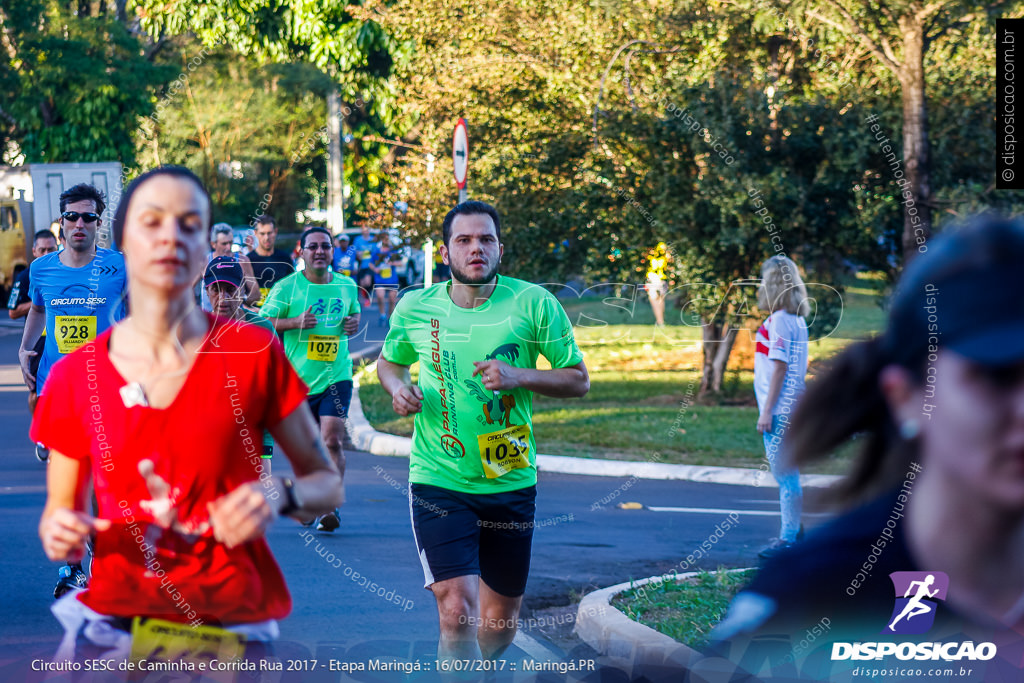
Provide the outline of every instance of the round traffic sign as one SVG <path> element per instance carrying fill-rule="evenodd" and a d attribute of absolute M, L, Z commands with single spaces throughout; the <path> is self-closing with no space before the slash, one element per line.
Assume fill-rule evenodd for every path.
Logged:
<path fill-rule="evenodd" d="M 466 186 L 466 182 L 468 170 L 468 130 L 466 120 L 461 117 L 457 123 L 453 137 L 453 159 L 454 175 L 457 187 L 461 189 Z"/>

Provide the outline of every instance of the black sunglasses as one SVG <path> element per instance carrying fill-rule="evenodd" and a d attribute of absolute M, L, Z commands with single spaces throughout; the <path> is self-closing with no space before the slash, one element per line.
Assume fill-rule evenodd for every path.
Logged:
<path fill-rule="evenodd" d="M 81 218 L 84 222 L 89 223 L 96 222 L 100 218 L 99 214 L 92 212 L 85 212 L 83 213 L 71 211 L 62 212 L 62 218 L 73 223 L 77 222 Z"/>

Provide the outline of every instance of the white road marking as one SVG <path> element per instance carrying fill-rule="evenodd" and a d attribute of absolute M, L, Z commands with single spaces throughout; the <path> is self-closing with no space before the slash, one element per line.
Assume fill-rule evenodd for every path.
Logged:
<path fill-rule="evenodd" d="M 517 631 L 512 643 L 535 660 L 544 662 L 551 661 L 557 661 L 556 655 L 534 638 L 526 634 L 521 631 Z"/>
<path fill-rule="evenodd" d="M 46 493 L 46 485 L 30 485 L 28 486 L 4 486 L 0 487 L 0 495 L 13 494 L 38 493 Z"/>
<path fill-rule="evenodd" d="M 658 512 L 709 513 L 727 515 L 733 513 L 744 515 L 767 516 L 781 516 L 781 511 L 740 510 L 721 509 L 709 508 L 673 507 L 647 506 L 647 510 Z M 803 513 L 803 516 L 813 517 L 818 516 L 832 516 L 828 513 Z"/>

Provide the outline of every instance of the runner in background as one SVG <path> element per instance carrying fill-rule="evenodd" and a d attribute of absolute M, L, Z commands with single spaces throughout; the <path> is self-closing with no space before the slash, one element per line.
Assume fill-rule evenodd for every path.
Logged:
<path fill-rule="evenodd" d="M 30 291 L 30 268 L 26 267 L 15 280 L 8 302 L 9 315 L 10 319 L 18 319 L 27 316 L 32 305 Z M 56 235 L 48 229 L 35 232 L 32 249 L 33 260 L 57 251 L 58 247 Z M 36 374 L 45 343 L 45 329 L 33 349 L 36 354 L 30 359 L 30 370 L 32 374 Z M 30 412 L 34 412 L 37 399 L 37 394 L 34 390 L 30 390 L 28 400 Z M 37 458 L 45 462 L 46 458 L 45 450 L 37 445 L 35 450 Z"/>
<path fill-rule="evenodd" d="M 361 226 L 361 234 L 356 236 L 352 245 L 356 252 L 358 263 L 356 280 L 360 288 L 364 306 L 369 307 L 371 293 L 374 287 L 374 272 L 371 266 L 373 262 L 373 253 L 376 246 L 376 240 L 371 236 L 370 227 L 365 224 Z"/>
<path fill-rule="evenodd" d="M 278 233 L 274 218 L 268 215 L 261 215 L 254 220 L 257 247 L 247 255 L 252 263 L 261 296 L 254 305 L 258 308 L 262 306 L 269 291 L 275 284 L 295 271 L 292 258 L 288 253 L 276 248 L 276 242 Z"/>
<path fill-rule="evenodd" d="M 399 280 L 395 261 L 400 259 L 400 255 L 391 247 L 390 238 L 388 232 L 381 232 L 381 243 L 373 248 L 370 266 L 374 273 L 374 290 L 378 305 L 380 326 L 386 326 L 396 305 L 399 285 Z"/>
<path fill-rule="evenodd" d="M 668 284 L 666 280 L 666 268 L 668 260 L 667 245 L 663 242 L 659 242 L 655 248 L 648 255 L 649 266 L 647 273 L 646 289 L 657 326 L 664 326 L 664 318 L 665 302 L 668 289 Z"/>
<path fill-rule="evenodd" d="M 344 234 L 339 234 L 335 239 L 335 245 L 332 269 L 347 277 L 353 277 L 358 263 L 355 247 L 350 245 L 349 237 Z"/>
<path fill-rule="evenodd" d="M 434 281 L 435 283 L 447 281 L 450 277 L 450 268 L 444 261 L 440 249 L 435 249 L 434 254 Z"/>
<path fill-rule="evenodd" d="M 401 416 L 416 414 L 410 465 L 410 507 L 416 545 L 427 586 L 436 598 L 440 624 L 439 658 L 497 658 L 513 640 L 530 567 L 537 479 L 536 444 L 532 428 L 532 405 L 534 393 L 558 398 L 581 397 L 589 390 L 589 377 L 568 318 L 557 299 L 540 286 L 497 274 L 503 250 L 498 212 L 485 202 L 471 201 L 457 205 L 444 219 L 442 254 L 452 273 L 452 282 L 412 291 L 400 301 L 377 365 L 381 384 L 392 397 L 394 411 Z M 410 382 L 409 365 L 420 362 L 419 384 Z M 537 356 L 547 357 L 553 369 L 536 370 Z"/>
<path fill-rule="evenodd" d="M 234 232 L 231 226 L 226 223 L 217 223 L 211 230 L 210 242 L 212 250 L 207 256 L 208 263 L 217 257 L 228 257 L 238 262 L 244 275 L 243 283 L 244 305 L 254 305 L 261 298 L 259 293 L 251 262 L 242 250 L 236 253 L 232 251 Z M 202 309 L 206 311 L 212 311 L 212 305 L 204 285 L 200 296 Z"/>
<path fill-rule="evenodd" d="M 244 276 L 238 261 L 230 256 L 218 256 L 208 263 L 203 279 L 203 286 L 210 302 L 213 313 L 223 318 L 256 325 L 276 334 L 272 324 L 265 318 L 243 307 L 241 293 Z M 273 450 L 273 438 L 268 430 L 264 430 L 262 454 L 264 471 L 269 477 Z"/>
<path fill-rule="evenodd" d="M 270 292 L 259 314 L 270 319 L 275 329 L 283 335 L 285 352 L 309 391 L 308 401 L 314 417 L 319 422 L 321 437 L 343 480 L 345 471 L 344 444 L 348 411 L 352 393 L 352 362 L 348 350 L 348 337 L 356 333 L 359 326 L 360 314 L 357 287 L 354 281 L 332 270 L 332 236 L 325 228 L 313 227 L 303 232 L 300 241 L 306 267 L 278 282 Z M 340 511 L 336 509 L 320 518 L 316 529 L 332 532 L 340 526 Z"/>
<path fill-rule="evenodd" d="M 292 605 L 287 588 L 265 538 L 266 530 L 280 514 L 304 519 L 335 506 L 341 497 L 339 476 L 323 450 L 305 400 L 305 388 L 290 366 L 275 336 L 256 326 L 227 322 L 194 306 L 191 285 L 203 271 L 211 202 L 198 177 L 183 167 L 164 167 L 142 174 L 127 187 L 115 216 L 114 232 L 129 264 L 132 315 L 56 366 L 38 405 L 32 435 L 51 447 L 46 504 L 38 531 L 49 559 L 78 561 L 90 532 L 96 532 L 95 575 L 87 591 L 66 595 L 52 609 L 66 631 L 55 661 L 125 660 L 130 654 L 160 666 L 186 652 L 198 657 L 212 649 L 227 662 L 263 660 Z M 262 474 L 256 434 L 269 428 L 291 463 L 295 478 Z M 99 510 L 90 516 L 83 501 L 92 480 Z"/>
<path fill-rule="evenodd" d="M 42 401 L 48 391 L 47 382 L 50 371 L 58 360 L 83 346 L 125 316 L 126 273 L 124 260 L 120 252 L 96 246 L 97 232 L 105 206 L 103 194 L 90 184 L 78 184 L 59 195 L 60 228 L 64 237 L 65 249 L 37 258 L 29 265 L 32 303 L 24 329 L 19 358 L 26 385 L 30 392 L 35 391 Z M 54 596 L 59 597 L 71 589 L 87 586 L 88 578 L 79 558 L 59 570 Z M 49 451 L 36 439 L 36 457 L 46 461 Z M 45 330 L 45 340 L 42 354 L 38 356 L 34 349 Z M 77 407 L 84 412 L 88 403 L 84 402 Z M 39 358 L 37 368 L 33 369 L 33 358 Z M 33 414 L 33 429 L 39 417 Z"/>

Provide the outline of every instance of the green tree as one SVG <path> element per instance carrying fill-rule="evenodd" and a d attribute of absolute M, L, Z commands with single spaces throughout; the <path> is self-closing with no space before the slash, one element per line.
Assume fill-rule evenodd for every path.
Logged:
<path fill-rule="evenodd" d="M 563 2 L 539 7 L 527 2 L 507 2 L 485 11 L 477 3 L 394 4 L 384 26 L 400 37 L 419 38 L 406 89 L 408 106 L 419 113 L 428 147 L 440 146 L 458 114 L 470 119 L 471 193 L 497 202 L 509 225 L 503 236 L 514 273 L 542 282 L 579 275 L 590 281 L 643 282 L 645 253 L 660 240 L 670 244 L 677 292 L 684 306 L 680 321 L 702 326 L 704 338 L 704 390 L 719 391 L 737 330 L 749 324 L 754 288 L 739 284 L 758 276 L 760 262 L 777 251 L 750 195 L 756 189 L 783 239 L 784 249 L 806 268 L 812 281 L 834 283 L 842 267 L 838 254 L 872 260 L 876 237 L 858 221 L 864 194 L 880 185 L 867 171 L 869 150 L 853 114 L 839 115 L 820 92 L 836 92 L 837 84 L 810 85 L 832 77 L 792 40 L 792 58 L 773 63 L 773 36 L 782 26 L 758 28 L 748 13 L 723 4 L 710 14 L 668 3 L 646 6 Z M 839 300 L 822 296 L 815 332 L 825 333 L 836 316 Z"/>
<path fill-rule="evenodd" d="M 445 161 L 437 170 L 448 178 L 447 145 L 456 118 L 466 116 L 470 126 L 470 195 L 494 201 L 506 217 L 506 261 L 515 273 L 542 282 L 582 275 L 587 281 L 642 282 L 645 253 L 660 240 L 671 246 L 684 322 L 700 321 L 705 339 L 704 389 L 719 389 L 737 329 L 750 322 L 753 287 L 738 285 L 759 276 L 759 264 L 781 246 L 807 271 L 807 280 L 820 284 L 811 336 L 823 336 L 837 318 L 840 301 L 832 290 L 849 263 L 895 272 L 905 234 L 900 215 L 901 192 L 870 130 L 869 116 L 877 116 L 887 130 L 899 131 L 903 104 L 898 75 L 876 67 L 870 47 L 852 43 L 848 33 L 754 1 L 626 3 L 565 0 L 539 5 L 520 0 L 488 5 L 470 0 L 397 1 L 388 5 L 381 21 L 386 30 L 414 47 L 412 57 L 396 71 L 404 114 L 416 120 L 416 141 Z M 937 40 L 925 73 L 928 85 L 945 100 L 932 117 L 944 135 L 933 151 L 943 163 L 933 178 L 946 213 L 955 214 L 994 198 L 989 190 L 990 106 L 985 103 L 992 61 L 984 30 L 959 26 L 942 14 L 953 40 Z M 410 198 L 410 216 L 419 200 L 435 202 L 436 192 Z M 805 8 L 823 8 L 829 0 L 809 0 Z M 446 202 L 454 203 L 454 188 L 449 185 Z"/>
<path fill-rule="evenodd" d="M 119 160 L 129 166 L 134 163 L 135 144 L 133 139 L 138 117 L 151 113 L 156 89 L 173 77 L 174 69 L 152 63 L 144 42 L 128 30 L 114 3 L 61 3 L 50 0 L 29 0 L 0 6 L 0 47 L 6 68 L 0 69 L 0 136 L 0 148 L 7 162 L 19 161 L 22 156 L 26 162 L 95 161 Z"/>
<path fill-rule="evenodd" d="M 263 64 L 309 64 L 331 78 L 317 95 L 325 98 L 329 88 L 336 88 L 341 99 L 345 133 L 355 137 L 344 153 L 347 200 L 346 213 L 350 219 L 361 212 L 369 194 L 380 191 L 387 181 L 380 168 L 390 150 L 373 139 L 405 134 L 411 123 L 400 116 L 396 103 L 397 94 L 390 76 L 394 68 L 406 56 L 407 48 L 384 31 L 371 14 L 358 5 L 343 2 L 311 3 L 298 0 L 246 0 L 222 0 L 167 3 L 160 0 L 134 0 L 132 6 L 138 14 L 142 28 L 157 39 L 192 34 L 205 46 L 213 49 L 226 46 Z"/>
<path fill-rule="evenodd" d="M 866 51 L 878 67 L 891 73 L 898 82 L 902 113 L 902 155 L 914 202 L 903 202 L 902 246 L 904 258 L 910 259 L 932 234 L 933 186 L 931 174 L 932 160 L 927 89 L 929 67 L 938 66 L 929 62 L 929 52 L 963 42 L 979 23 L 993 24 L 996 16 L 1020 7 L 1020 0 L 1001 0 L 980 2 L 969 0 L 880 0 L 869 2 L 862 0 L 795 0 L 777 4 L 782 11 L 791 10 L 796 21 L 827 26 L 846 37 L 849 43 Z"/>
<path fill-rule="evenodd" d="M 278 219 L 282 232 L 296 229 L 296 212 L 308 208 L 311 198 L 323 194 L 326 104 L 323 95 L 332 82 L 318 70 L 308 65 L 259 65 L 256 61 L 228 51 L 195 50 L 187 68 L 166 88 L 152 116 L 142 121 L 139 158 L 144 167 L 170 163 L 191 167 L 202 178 L 215 203 L 216 218 L 236 225 L 250 223 L 259 213 L 270 213 Z"/>

